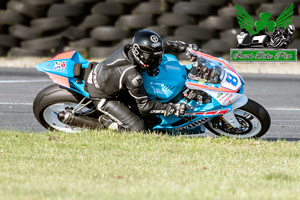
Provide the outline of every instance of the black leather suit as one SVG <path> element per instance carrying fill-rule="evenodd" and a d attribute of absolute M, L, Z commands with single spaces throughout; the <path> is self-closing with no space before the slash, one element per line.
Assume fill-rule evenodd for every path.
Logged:
<path fill-rule="evenodd" d="M 142 74 L 142 68 L 136 64 L 131 52 L 131 45 L 126 45 L 116 51 L 104 61 L 95 66 L 90 75 L 88 81 L 88 89 L 91 98 L 98 109 L 115 121 L 124 129 L 134 131 L 141 131 L 145 129 L 144 121 L 137 115 L 129 110 L 128 106 L 124 104 L 125 101 L 133 97 L 136 101 L 139 112 L 143 115 L 148 115 L 152 111 L 156 110 L 158 113 L 165 110 L 168 104 L 163 104 L 159 102 L 149 100 L 149 99 L 143 85 Z M 181 52 L 181 50 L 176 50 L 176 47 L 169 47 L 173 51 Z"/>

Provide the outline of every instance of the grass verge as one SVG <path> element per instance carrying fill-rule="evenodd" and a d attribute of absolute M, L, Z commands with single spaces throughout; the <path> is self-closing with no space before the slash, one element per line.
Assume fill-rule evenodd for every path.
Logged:
<path fill-rule="evenodd" d="M 96 131 L 71 134 L 56 132 L 33 134 L 0 130 L 0 199 L 118 199 L 122 200 L 147 199 L 247 199 L 299 199 L 300 185 L 300 149 L 299 142 L 290 142 L 282 141 L 272 142 L 257 140 L 253 140 L 221 138 L 196 138 L 172 137 L 161 135 L 136 133 L 126 134 L 120 134 L 108 131 L 95 132 Z"/>

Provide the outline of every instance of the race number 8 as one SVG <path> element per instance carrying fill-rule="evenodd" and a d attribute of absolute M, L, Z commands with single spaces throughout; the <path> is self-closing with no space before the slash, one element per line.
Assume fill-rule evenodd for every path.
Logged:
<path fill-rule="evenodd" d="M 226 81 L 234 86 L 237 86 L 238 82 L 238 79 L 230 74 L 231 73 L 227 73 Z"/>

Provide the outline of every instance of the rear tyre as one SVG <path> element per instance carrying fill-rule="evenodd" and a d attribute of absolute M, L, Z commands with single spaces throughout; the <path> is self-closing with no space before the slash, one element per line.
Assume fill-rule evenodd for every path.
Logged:
<path fill-rule="evenodd" d="M 54 84 L 44 89 L 35 97 L 33 105 L 33 111 L 36 118 L 43 127 L 52 131 L 56 130 L 61 131 L 72 133 L 81 131 L 82 129 L 78 127 L 74 127 L 67 125 L 63 123 L 58 120 L 57 116 L 60 111 L 64 111 L 68 108 L 75 108 L 82 99 L 84 97 L 75 92 L 62 87 L 56 84 Z M 86 111 L 90 108 L 85 108 L 81 111 Z"/>
<path fill-rule="evenodd" d="M 267 111 L 261 105 L 250 99 L 249 99 L 246 105 L 242 107 L 235 110 L 234 112 L 237 119 L 242 126 L 239 128 L 234 128 L 232 127 L 220 117 L 215 118 L 205 124 L 206 128 L 215 134 L 219 136 L 223 136 L 241 138 L 258 138 L 264 135 L 268 130 L 270 126 L 271 122 L 270 117 Z"/>

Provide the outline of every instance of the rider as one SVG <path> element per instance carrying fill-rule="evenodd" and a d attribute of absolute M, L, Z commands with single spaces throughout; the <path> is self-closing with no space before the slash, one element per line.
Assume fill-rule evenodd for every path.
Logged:
<path fill-rule="evenodd" d="M 143 86 L 142 71 L 148 70 L 150 72 L 158 68 L 161 62 L 164 50 L 170 50 L 174 52 L 185 52 L 187 47 L 191 47 L 195 50 L 199 50 L 196 44 L 189 44 L 179 41 L 168 41 L 164 42 L 158 34 L 149 30 L 143 29 L 136 32 L 131 44 L 126 45 L 117 50 L 109 57 L 104 61 L 95 66 L 91 72 L 88 79 L 88 90 L 96 108 L 104 114 L 100 116 L 99 121 L 107 128 L 115 130 L 122 130 L 141 131 L 145 129 L 144 121 L 137 115 L 129 110 L 128 106 L 124 104 L 128 98 L 128 92 L 135 100 L 140 114 L 145 115 L 151 114 L 168 116 L 172 114 L 183 115 L 187 109 L 185 104 L 162 103 L 149 100 L 146 92 Z"/>

